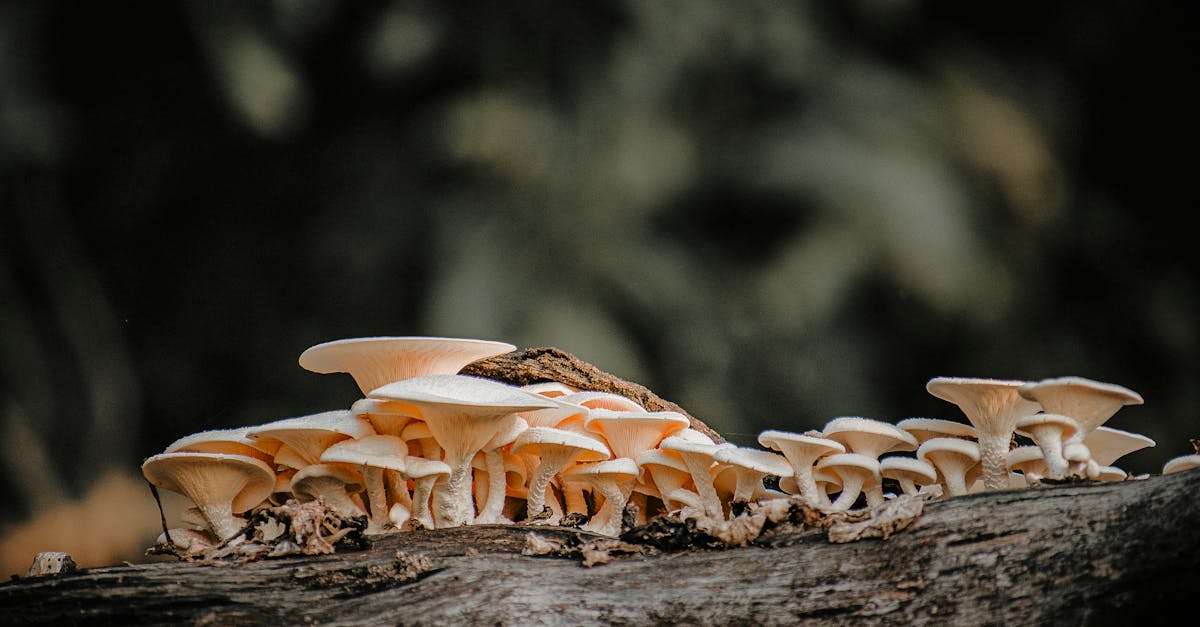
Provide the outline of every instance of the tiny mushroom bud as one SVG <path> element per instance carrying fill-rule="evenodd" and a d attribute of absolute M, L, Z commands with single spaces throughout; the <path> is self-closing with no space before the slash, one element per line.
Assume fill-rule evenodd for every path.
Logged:
<path fill-rule="evenodd" d="M 365 481 L 361 473 L 351 464 L 333 462 L 312 464 L 298 471 L 292 478 L 292 492 L 302 501 L 320 500 L 329 508 L 346 517 L 365 516 L 366 512 L 360 504 L 352 495 L 363 490 Z"/>
<path fill-rule="evenodd" d="M 758 440 L 761 445 L 781 452 L 792 466 L 797 492 L 808 505 L 815 506 L 823 504 L 827 499 L 823 490 L 819 489 L 813 477 L 814 467 L 818 459 L 828 455 L 844 453 L 846 449 L 842 443 L 824 437 L 774 430 L 768 430 L 760 433 Z"/>
<path fill-rule="evenodd" d="M 321 374 L 336 373 L 349 373 L 364 395 L 388 383 L 421 376 L 437 374 L 455 374 L 469 363 L 513 351 L 516 347 L 508 343 L 474 339 L 434 337 L 366 337 L 337 340 L 314 345 L 300 354 L 299 363 L 304 369 Z"/>
<path fill-rule="evenodd" d="M 337 462 L 351 464 L 359 469 L 364 479 L 370 511 L 367 533 L 381 533 L 388 519 L 385 472 L 395 472 L 402 473 L 405 469 L 405 461 L 408 454 L 408 447 L 398 436 L 376 434 L 353 440 L 345 440 L 335 444 L 325 450 L 321 457 L 321 462 L 326 463 Z"/>
<path fill-rule="evenodd" d="M 1037 444 L 1045 458 L 1048 478 L 1057 480 L 1065 478 L 1068 470 L 1068 464 L 1063 452 L 1064 441 L 1071 439 L 1080 432 L 1080 426 L 1078 422 L 1064 414 L 1038 413 L 1019 419 L 1015 425 L 1016 433 L 1029 437 Z"/>
<path fill-rule="evenodd" d="M 157 487 L 181 494 L 193 502 L 203 516 L 210 530 L 221 540 L 226 540 L 238 532 L 241 526 L 235 522 L 234 514 L 243 512 L 261 503 L 269 497 L 275 485 L 275 473 L 267 464 L 254 457 L 230 454 L 195 452 L 174 452 L 155 455 L 145 460 L 141 467 L 145 478 Z"/>
<path fill-rule="evenodd" d="M 625 507 L 640 471 L 633 459 L 617 458 L 603 461 L 580 464 L 570 467 L 564 474 L 584 480 L 591 484 L 604 499 L 603 505 L 583 528 L 589 531 L 614 537 L 620 535 Z"/>
<path fill-rule="evenodd" d="M 788 476 L 792 474 L 791 465 L 784 456 L 767 451 L 735 446 L 722 448 L 715 452 L 714 458 L 717 462 L 732 466 L 736 473 L 736 485 L 732 498 L 734 502 L 747 502 L 753 500 L 757 494 L 764 490 L 763 479 L 768 476 Z"/>
<path fill-rule="evenodd" d="M 1025 398 L 1017 391 L 1026 381 L 952 377 L 934 377 L 927 382 L 926 389 L 932 395 L 957 405 L 976 429 L 980 453 L 984 486 L 990 490 L 1005 489 L 1010 485 L 1007 456 L 1016 421 L 1023 417 L 1036 413 L 1040 408 L 1038 403 Z"/>
<path fill-rule="evenodd" d="M 981 460 L 980 446 L 976 442 L 955 438 L 943 437 L 945 438 L 932 438 L 921 444 L 917 451 L 917 457 L 930 463 L 937 469 L 949 496 L 965 495 L 969 492 L 968 472 Z M 1006 453 L 1005 463 L 1004 488 L 1009 486 Z"/>

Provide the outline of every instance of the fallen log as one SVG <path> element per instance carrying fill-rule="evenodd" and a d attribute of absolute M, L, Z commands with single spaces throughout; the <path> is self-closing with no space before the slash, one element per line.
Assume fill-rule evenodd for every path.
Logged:
<path fill-rule="evenodd" d="M 60 575 L 15 579 L 0 585 L 0 614 L 6 624 L 221 624 L 440 625 L 449 624 L 544 625 L 625 624 L 755 625 L 811 624 L 1092 625 L 1163 624 L 1192 613 L 1200 576 L 1200 469 L 1115 483 L 1081 482 L 929 500 L 917 520 L 888 537 L 834 544 L 821 526 L 765 535 L 735 548 L 677 547 L 618 552 L 588 568 L 578 552 L 525 555 L 532 540 L 566 546 L 601 539 L 574 529 L 515 525 L 404 532 L 375 537 L 369 549 L 316 556 L 261 559 L 235 565 L 166 562 L 88 569 Z"/>

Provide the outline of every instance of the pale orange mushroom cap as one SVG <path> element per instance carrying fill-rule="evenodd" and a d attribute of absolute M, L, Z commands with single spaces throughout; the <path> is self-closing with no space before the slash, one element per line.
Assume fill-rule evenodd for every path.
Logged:
<path fill-rule="evenodd" d="M 896 451 L 914 451 L 918 445 L 917 439 L 911 434 L 895 425 L 878 420 L 855 416 L 836 417 L 827 422 L 822 431 L 823 437 L 839 442 L 844 445 L 849 452 L 866 455 L 877 459 L 885 453 Z"/>
<path fill-rule="evenodd" d="M 620 411 L 601 409 L 591 409 L 584 420 L 585 429 L 601 435 L 608 444 L 615 457 L 634 459 L 642 452 L 656 448 L 663 439 L 689 427 L 690 421 L 681 413 L 670 411 Z"/>
<path fill-rule="evenodd" d="M 339 372 L 350 374 L 364 395 L 386 384 L 414 377 L 437 374 L 455 374 L 471 362 L 511 352 L 517 348 L 512 344 L 487 340 L 437 337 L 367 337 L 336 340 L 315 345 L 305 350 L 299 357 L 299 364 L 307 370 L 322 374 Z"/>
<path fill-rule="evenodd" d="M 1084 434 L 1089 433 L 1109 419 L 1123 406 L 1143 404 L 1143 399 L 1138 393 L 1119 385 L 1096 381 L 1082 377 L 1068 376 L 1040 380 L 1026 383 L 1020 387 L 1020 393 L 1023 397 L 1040 404 L 1046 412 L 1065 415 L 1078 421 Z"/>
<path fill-rule="evenodd" d="M 323 451 L 330 446 L 345 439 L 353 439 L 375 434 L 375 430 L 368 421 L 355 415 L 349 410 L 335 410 L 278 420 L 251 428 L 247 431 L 247 435 L 254 440 L 265 439 L 281 441 L 295 452 L 298 456 L 309 464 L 318 462 Z"/>

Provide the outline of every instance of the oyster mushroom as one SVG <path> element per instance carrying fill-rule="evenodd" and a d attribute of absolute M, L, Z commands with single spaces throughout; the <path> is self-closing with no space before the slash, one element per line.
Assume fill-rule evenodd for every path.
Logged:
<path fill-rule="evenodd" d="M 816 464 L 816 469 L 835 474 L 841 483 L 841 491 L 837 498 L 831 502 L 830 508 L 837 511 L 846 511 L 853 507 L 860 494 L 865 495 L 868 507 L 882 502 L 880 463 L 877 459 L 868 455 L 853 453 L 838 453 L 822 457 Z"/>
<path fill-rule="evenodd" d="M 141 467 L 144 476 L 152 485 L 183 495 L 194 503 L 210 529 L 219 540 L 228 540 L 242 528 L 235 520 L 234 515 L 248 510 L 260 504 L 270 496 L 275 484 L 275 473 L 267 464 L 254 457 L 233 454 L 194 452 L 173 452 L 155 455 L 146 459 Z"/>
<path fill-rule="evenodd" d="M 792 474 L 791 465 L 785 457 L 777 453 L 744 447 L 722 447 L 715 452 L 714 458 L 718 463 L 727 465 L 733 468 L 736 475 L 736 482 L 732 497 L 732 502 L 749 502 L 764 490 L 763 479 L 768 476 L 787 476 Z"/>
<path fill-rule="evenodd" d="M 969 491 L 968 473 L 981 459 L 980 447 L 976 442 L 950 437 L 932 438 L 923 443 L 917 450 L 917 458 L 930 463 L 937 469 L 949 496 L 966 495 Z M 1005 487 L 1009 486 L 1008 469 L 1007 471 L 1008 457 L 1005 453 Z"/>
<path fill-rule="evenodd" d="M 306 465 L 318 463 L 321 455 L 327 447 L 344 440 L 360 438 L 376 433 L 370 423 L 347 410 L 333 410 L 274 421 L 248 429 L 246 435 L 256 442 L 276 440 L 289 447 Z"/>
<path fill-rule="evenodd" d="M 566 470 L 563 474 L 589 482 L 605 500 L 592 518 L 582 529 L 609 536 L 618 536 L 621 531 L 625 506 L 628 501 L 639 472 L 637 465 L 631 458 L 617 458 L 598 462 L 578 464 Z"/>
<path fill-rule="evenodd" d="M 1139 405 L 1144 402 L 1139 394 L 1125 387 L 1075 376 L 1067 376 L 1025 383 L 1019 389 L 1021 396 L 1037 403 L 1048 413 L 1065 415 L 1077 421 L 1081 428 L 1075 439 L 1081 439 L 1112 417 L 1122 406 Z"/>
<path fill-rule="evenodd" d="M 821 431 L 825 438 L 842 443 L 848 452 L 860 454 L 878 459 L 885 453 L 896 451 L 914 451 L 919 443 L 914 436 L 899 427 L 883 421 L 857 416 L 843 416 L 829 420 Z"/>
<path fill-rule="evenodd" d="M 821 506 L 828 501 L 824 491 L 818 488 L 813 476 L 815 463 L 822 457 L 834 454 L 845 453 L 846 449 L 842 443 L 821 436 L 819 432 L 803 434 L 774 430 L 760 432 L 758 442 L 765 447 L 782 452 L 791 465 L 796 484 L 796 493 L 810 506 Z"/>
<path fill-rule="evenodd" d="M 545 506 L 545 495 L 550 486 L 551 479 L 563 469 L 577 462 L 596 462 L 609 459 L 611 454 L 608 448 L 598 441 L 573 432 L 549 427 L 531 427 L 519 435 L 513 443 L 511 450 L 516 454 L 535 456 L 536 460 L 527 495 L 527 516 L 532 519 L 541 515 Z"/>
<path fill-rule="evenodd" d="M 311 346 L 300 355 L 299 363 L 304 369 L 321 374 L 338 373 L 349 373 L 364 395 L 369 396 L 371 391 L 386 384 L 415 377 L 438 374 L 453 375 L 471 362 L 515 351 L 516 347 L 508 343 L 474 339 L 408 336 L 404 337 L 367 337 L 336 340 Z"/>
<path fill-rule="evenodd" d="M 976 430 L 980 452 L 983 486 L 990 491 L 1004 489 L 1010 485 L 1007 457 L 1016 422 L 1022 417 L 1034 414 L 1042 408 L 1039 404 L 1024 397 L 1018 391 L 1026 381 L 977 378 L 947 377 L 934 377 L 927 382 L 926 390 L 934 396 L 957 405 Z"/>
<path fill-rule="evenodd" d="M 357 439 L 342 441 L 331 446 L 323 452 L 320 462 L 325 463 L 344 463 L 357 466 L 363 478 L 370 510 L 367 532 L 373 534 L 382 532 L 389 519 L 385 476 L 386 472 L 404 473 L 408 447 L 398 436 L 377 434 Z"/>
<path fill-rule="evenodd" d="M 312 464 L 296 472 L 292 479 L 291 486 L 292 492 L 303 502 L 320 500 L 329 508 L 346 517 L 366 516 L 366 512 L 362 505 L 353 495 L 364 490 L 365 481 L 361 473 L 351 464 L 331 462 Z"/>
<path fill-rule="evenodd" d="M 691 423 L 683 414 L 671 411 L 621 411 L 598 408 L 590 410 L 584 420 L 584 428 L 603 437 L 614 457 L 634 458 L 643 451 L 655 449 L 663 439 L 688 427 Z"/>
<path fill-rule="evenodd" d="M 1064 441 L 1068 441 L 1080 432 L 1080 423 L 1065 415 L 1048 413 L 1038 413 L 1019 419 L 1015 425 L 1016 433 L 1030 438 L 1041 450 L 1046 462 L 1046 476 L 1051 479 L 1060 480 L 1066 477 L 1068 470 L 1068 464 L 1063 451 Z"/>

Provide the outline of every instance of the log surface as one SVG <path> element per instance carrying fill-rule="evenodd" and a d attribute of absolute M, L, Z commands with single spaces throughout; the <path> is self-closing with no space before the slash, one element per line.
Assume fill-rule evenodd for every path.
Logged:
<path fill-rule="evenodd" d="M 1200 588 L 1200 470 L 1110 484 L 1073 484 L 988 493 L 931 501 L 914 523 L 885 540 L 868 539 L 842 544 L 830 543 L 823 529 L 763 536 L 751 546 L 627 557 L 586 568 L 575 558 L 521 555 L 530 529 L 547 538 L 569 538 L 578 531 L 548 527 L 491 526 L 399 533 L 378 537 L 370 549 L 322 556 L 266 559 L 233 566 L 169 562 L 90 569 L 71 574 L 0 583 L 0 616 L 5 624 L 110 624 L 541 625 L 640 624 L 737 625 L 1135 625 L 1164 624 L 1191 614 Z"/>

